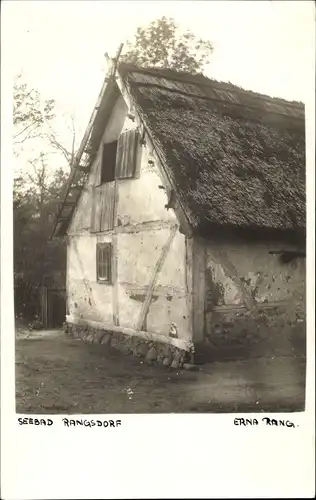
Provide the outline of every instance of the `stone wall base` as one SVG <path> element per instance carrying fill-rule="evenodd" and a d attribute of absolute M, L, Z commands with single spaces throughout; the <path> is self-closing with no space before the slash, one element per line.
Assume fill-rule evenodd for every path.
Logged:
<path fill-rule="evenodd" d="M 106 330 L 97 329 L 90 326 L 76 325 L 69 322 L 65 324 L 65 332 L 69 335 L 83 340 L 88 343 L 100 344 L 109 346 L 125 354 L 130 354 L 143 359 L 149 363 L 157 363 L 174 368 L 178 368 L 187 363 L 193 363 L 193 353 L 188 352 L 173 345 L 145 339 L 117 332 L 113 332 Z"/>

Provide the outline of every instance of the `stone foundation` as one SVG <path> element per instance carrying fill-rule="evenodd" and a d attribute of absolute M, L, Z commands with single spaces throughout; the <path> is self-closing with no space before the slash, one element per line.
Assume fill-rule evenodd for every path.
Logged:
<path fill-rule="evenodd" d="M 143 339 L 136 336 L 128 335 L 121 333 L 97 329 L 90 326 L 85 326 L 65 323 L 65 333 L 76 338 L 80 338 L 86 342 L 109 346 L 125 354 L 133 355 L 151 364 L 157 363 L 174 368 L 179 368 L 188 363 L 193 363 L 193 353 L 179 348 L 171 344 Z"/>

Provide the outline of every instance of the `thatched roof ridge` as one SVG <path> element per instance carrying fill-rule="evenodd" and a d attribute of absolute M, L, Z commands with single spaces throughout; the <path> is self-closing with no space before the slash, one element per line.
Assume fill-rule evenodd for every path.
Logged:
<path fill-rule="evenodd" d="M 249 89 L 246 89 L 230 82 L 219 81 L 206 76 L 202 73 L 196 74 L 192 74 L 185 72 L 181 72 L 169 69 L 159 68 L 155 67 L 151 68 L 143 68 L 127 63 L 121 63 L 119 67 L 120 73 L 125 77 L 134 75 L 134 83 L 136 83 L 135 75 L 139 74 L 153 76 L 161 79 L 164 78 L 169 79 L 175 82 L 189 83 L 197 85 L 201 88 L 211 88 L 230 91 L 234 93 L 241 94 L 247 97 L 252 97 L 258 100 L 264 100 L 271 103 L 283 105 L 296 109 L 301 112 L 301 118 L 304 119 L 304 103 L 297 101 L 289 101 L 279 97 L 274 97 L 264 94 L 260 94 Z"/>

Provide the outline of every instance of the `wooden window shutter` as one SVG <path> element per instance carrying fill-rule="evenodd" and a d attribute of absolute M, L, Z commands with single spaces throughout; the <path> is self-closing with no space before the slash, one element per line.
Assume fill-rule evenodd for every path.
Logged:
<path fill-rule="evenodd" d="M 117 147 L 116 166 L 116 178 L 119 179 L 133 178 L 135 174 L 137 159 L 140 148 L 140 138 L 139 133 L 137 129 L 133 129 L 122 133 L 119 138 Z"/>
<path fill-rule="evenodd" d="M 100 232 L 109 230 L 113 229 L 114 223 L 114 209 L 115 187 L 115 182 L 111 182 L 93 188 L 93 202 L 92 209 L 91 232 Z"/>
<path fill-rule="evenodd" d="M 100 219 L 101 197 L 101 192 L 100 187 L 93 187 L 92 192 L 92 204 L 91 225 L 91 231 L 94 232 L 99 232 L 100 230 Z"/>
<path fill-rule="evenodd" d="M 114 223 L 114 211 L 115 189 L 115 182 L 111 182 L 100 186 L 101 196 L 101 203 L 100 226 L 100 232 L 105 231 L 113 229 Z"/>
<path fill-rule="evenodd" d="M 99 155 L 97 161 L 96 161 L 94 178 L 93 181 L 93 185 L 96 186 L 100 185 L 101 183 L 101 179 L 102 161 L 102 157 L 103 156 Z"/>

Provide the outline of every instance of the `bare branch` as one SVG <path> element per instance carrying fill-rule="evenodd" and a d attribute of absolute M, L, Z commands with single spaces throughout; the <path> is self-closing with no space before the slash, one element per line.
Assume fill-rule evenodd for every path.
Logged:
<path fill-rule="evenodd" d="M 26 131 L 26 130 L 35 125 L 39 126 L 39 123 L 37 122 L 33 122 L 28 125 L 21 131 L 14 135 L 13 139 L 15 139 Z"/>
<path fill-rule="evenodd" d="M 68 164 L 70 164 L 72 156 L 72 155 L 56 138 L 53 134 L 51 134 L 47 136 L 52 146 L 60 152 L 62 153 Z"/>
<path fill-rule="evenodd" d="M 72 137 L 70 150 L 61 143 L 57 137 L 51 125 L 48 123 L 48 128 L 50 129 L 50 133 L 46 135 L 51 145 L 59 152 L 63 155 L 67 162 L 68 166 L 72 165 L 75 155 L 76 151 L 75 149 L 76 137 L 75 120 L 73 114 L 69 115 L 70 121 L 70 126 L 67 125 L 67 128 L 71 131 Z"/>
<path fill-rule="evenodd" d="M 38 133 L 38 134 L 31 135 L 27 135 L 20 141 L 14 141 L 14 145 L 22 144 L 26 141 L 30 139 L 33 139 L 43 137 L 43 135 L 42 133 Z"/>

